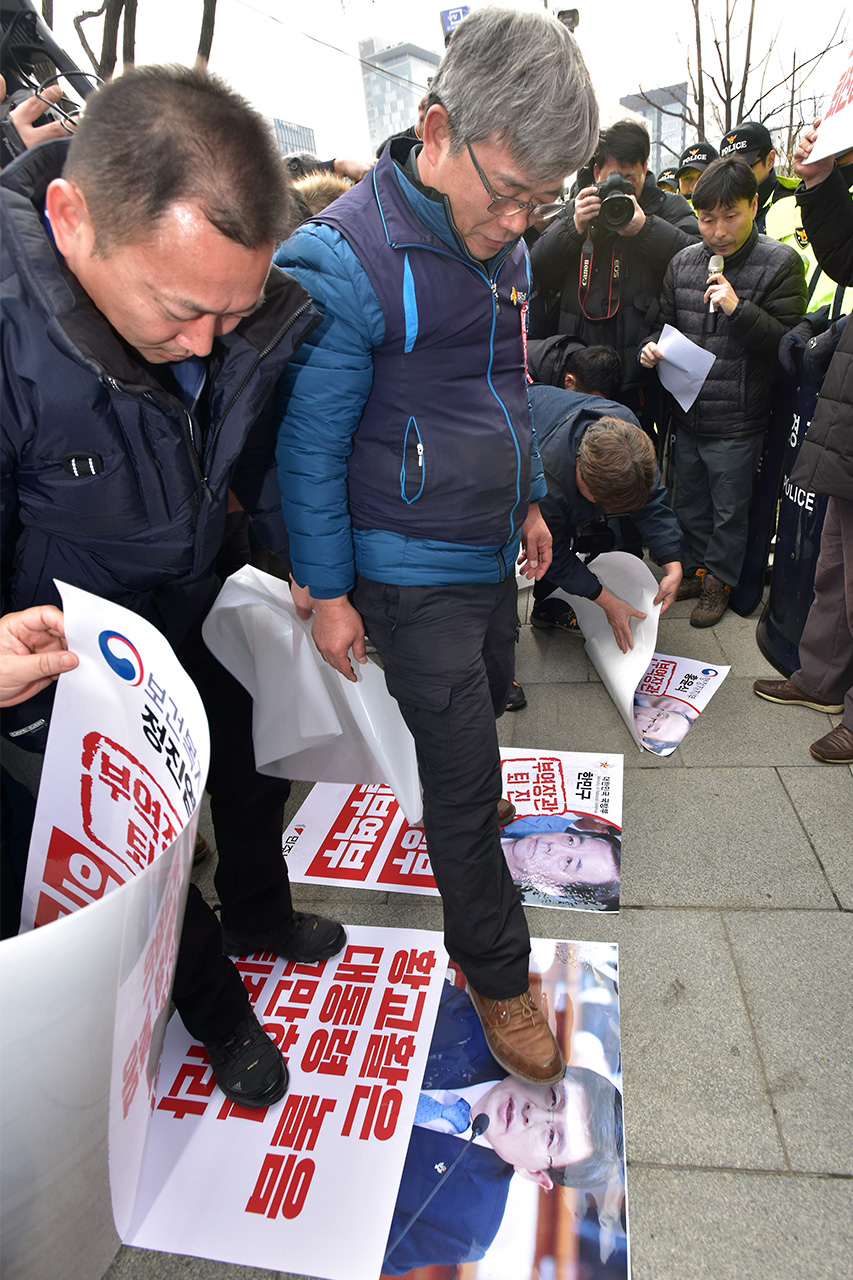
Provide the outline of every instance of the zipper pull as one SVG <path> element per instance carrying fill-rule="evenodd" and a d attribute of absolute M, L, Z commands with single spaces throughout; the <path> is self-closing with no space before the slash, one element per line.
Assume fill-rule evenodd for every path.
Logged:
<path fill-rule="evenodd" d="M 499 316 L 501 311 L 497 285 L 494 280 L 489 280 L 491 290 L 492 290 L 496 308 L 496 312 Z"/>
<path fill-rule="evenodd" d="M 423 467 L 423 461 L 424 447 L 422 443 L 418 442 L 416 447 L 418 462 L 418 467 L 421 468 Z"/>

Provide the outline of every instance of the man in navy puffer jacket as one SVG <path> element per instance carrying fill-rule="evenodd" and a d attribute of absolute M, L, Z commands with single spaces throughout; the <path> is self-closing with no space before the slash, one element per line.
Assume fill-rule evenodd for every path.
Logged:
<path fill-rule="evenodd" d="M 249 1106 L 265 1106 L 283 1095 L 287 1077 L 281 1054 L 254 1018 L 238 971 L 224 955 L 271 949 L 302 961 L 323 959 L 344 945 L 345 931 L 337 923 L 294 913 L 280 842 L 288 783 L 256 774 L 252 743 L 252 703 L 245 691 L 211 656 L 201 640 L 201 624 L 219 588 L 214 563 L 223 536 L 230 489 L 254 517 L 272 551 L 285 552 L 269 396 L 284 364 L 318 318 L 304 289 L 269 265 L 287 219 L 288 196 L 273 143 L 261 118 L 217 80 L 179 68 L 147 68 L 126 74 L 88 98 L 86 113 L 70 142 L 51 141 L 22 156 L 2 174 L 3 392 L 3 610 L 59 603 L 54 577 L 115 601 L 147 618 L 166 635 L 201 692 L 211 729 L 209 789 L 219 858 L 216 884 L 223 906 L 223 930 L 194 887 L 190 890 L 175 979 L 174 1000 L 190 1033 L 205 1043 L 219 1082 L 230 1098 Z M 49 711 L 49 698 L 23 705 L 16 741 L 37 751 Z"/>

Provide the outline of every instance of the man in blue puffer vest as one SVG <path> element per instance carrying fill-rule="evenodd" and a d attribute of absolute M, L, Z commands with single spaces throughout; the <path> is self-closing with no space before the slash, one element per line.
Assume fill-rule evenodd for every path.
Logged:
<path fill-rule="evenodd" d="M 281 384 L 283 414 L 278 453 L 294 574 L 315 614 L 313 637 L 326 661 L 354 680 L 348 652 L 363 663 L 365 629 L 383 660 L 387 682 L 416 741 L 424 799 L 424 824 L 431 862 L 444 904 L 446 946 L 465 973 L 493 1055 L 508 1071 L 536 1084 L 557 1080 L 564 1070 L 559 1049 L 528 988 L 529 937 L 523 909 L 501 853 L 497 808 L 502 784 L 495 718 L 506 707 L 517 625 L 514 565 L 520 543 L 528 577 L 546 572 L 551 540 L 536 504 L 545 491 L 535 454 L 525 378 L 524 340 L 529 273 L 522 232 L 558 202 L 565 176 L 590 152 L 599 120 L 590 81 L 576 45 L 564 27 L 545 16 L 489 9 L 476 12 L 457 28 L 428 95 L 423 140 L 394 139 L 369 177 L 294 235 L 275 257 L 313 295 L 325 319 L 301 348 Z"/>

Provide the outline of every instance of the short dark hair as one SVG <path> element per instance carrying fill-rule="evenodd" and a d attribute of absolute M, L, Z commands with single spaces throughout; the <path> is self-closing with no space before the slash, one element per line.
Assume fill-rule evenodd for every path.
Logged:
<path fill-rule="evenodd" d="M 633 120 L 626 119 L 618 122 L 601 132 L 593 159 L 594 165 L 600 169 L 607 159 L 611 158 L 619 163 L 633 165 L 638 163 L 647 164 L 650 153 L 650 137 L 645 127 Z"/>
<path fill-rule="evenodd" d="M 656 475 L 656 457 L 652 441 L 640 428 L 629 422 L 612 416 L 603 416 L 585 429 L 578 446 L 577 458 L 581 479 L 605 511 L 626 512 L 638 509 L 646 504 Z"/>
<path fill-rule="evenodd" d="M 271 133 L 262 116 L 218 78 L 205 72 L 179 66 L 153 66 L 129 70 L 88 97 L 85 111 L 71 141 L 63 176 L 77 184 L 85 197 L 95 234 L 95 251 L 103 255 L 150 233 L 171 207 L 180 202 L 196 203 L 213 226 L 230 240 L 251 249 L 278 242 L 288 234 L 295 221 L 289 184 Z"/>
<path fill-rule="evenodd" d="M 623 368 L 621 358 L 614 347 L 604 345 L 588 346 L 570 350 L 563 368 L 562 385 L 565 385 L 565 376 L 570 373 L 575 377 L 576 390 L 590 394 L 598 394 L 612 400 L 618 399 L 623 381 Z"/>
<path fill-rule="evenodd" d="M 568 1187 L 589 1188 L 605 1186 L 616 1176 L 622 1176 L 622 1164 L 624 1153 L 622 1106 L 621 1094 L 606 1076 L 586 1068 L 567 1066 L 564 1078 L 581 1085 L 585 1092 L 588 1115 L 587 1122 L 589 1135 L 593 1148 L 591 1155 L 584 1160 L 563 1166 L 555 1166 L 545 1170 L 553 1183 Z"/>
<path fill-rule="evenodd" d="M 741 158 L 734 156 L 714 160 L 701 175 L 693 192 L 693 208 L 708 212 L 718 207 L 730 208 L 743 199 L 751 202 L 757 193 L 758 181 L 751 167 Z"/>

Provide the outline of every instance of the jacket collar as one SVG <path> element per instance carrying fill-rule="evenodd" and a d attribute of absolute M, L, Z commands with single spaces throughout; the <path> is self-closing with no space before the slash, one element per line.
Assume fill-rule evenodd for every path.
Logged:
<path fill-rule="evenodd" d="M 454 223 L 449 200 L 445 194 L 421 182 L 417 168 L 417 155 L 422 145 L 417 139 L 395 138 L 389 144 L 373 171 L 374 188 L 388 242 L 392 248 L 419 244 L 444 250 L 448 248 L 477 266 L 483 272 L 487 265 L 470 254 Z M 417 226 L 393 198 L 391 178 L 395 178 L 409 208 L 421 225 Z M 519 243 L 519 236 L 488 262 L 493 266 L 498 265 Z"/>
<path fill-rule="evenodd" d="M 733 254 L 725 258 L 724 273 L 731 267 L 740 265 L 749 255 L 754 247 L 759 236 L 758 225 L 754 222 L 749 236 L 744 244 Z M 706 258 L 710 259 L 713 253 L 712 249 L 703 243 L 703 248 Z"/>

